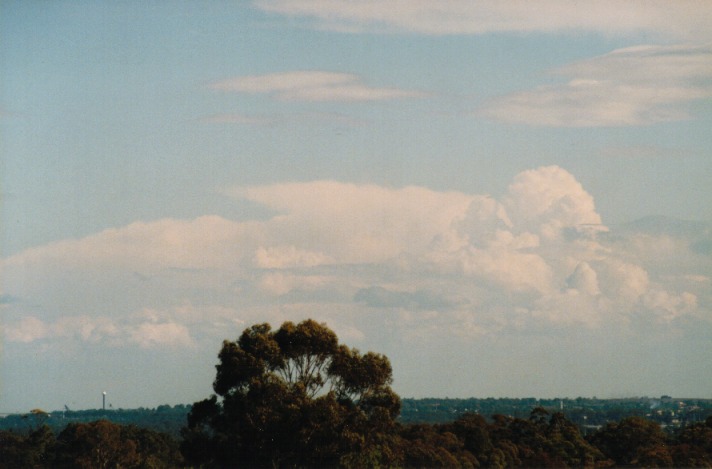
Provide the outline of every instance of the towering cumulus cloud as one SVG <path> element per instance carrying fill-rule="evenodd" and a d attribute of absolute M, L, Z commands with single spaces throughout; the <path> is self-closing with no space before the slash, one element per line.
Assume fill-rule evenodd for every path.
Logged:
<path fill-rule="evenodd" d="M 555 165 L 525 171 L 515 176 L 502 197 L 437 191 L 419 187 L 392 188 L 327 181 L 231 188 L 227 194 L 263 205 L 273 214 L 265 220 L 233 221 L 216 216 L 136 223 L 76 240 L 67 240 L 30 249 L 3 260 L 5 294 L 5 339 L 10 349 L 35 344 L 71 355 L 79 343 L 97 350 L 138 347 L 147 354 L 175 349 L 212 350 L 228 329 L 233 335 L 244 323 L 313 317 L 327 322 L 339 332 L 366 344 L 377 344 L 386 332 L 389 344 L 402 346 L 418 336 L 420 345 L 458 340 L 508 340 L 511 334 L 596 331 L 612 328 L 633 335 L 644 324 L 648 335 L 684 334 L 704 323 L 709 328 L 709 257 L 684 233 L 610 232 L 596 210 L 593 199 L 571 173 Z M 661 263 L 660 245 L 667 246 L 667 263 Z"/>
<path fill-rule="evenodd" d="M 200 321 L 166 312 L 165 323 L 147 323 L 126 305 L 90 305 L 81 297 L 57 291 L 59 285 L 73 290 L 92 284 L 102 291 L 124 288 L 142 275 L 162 282 L 167 292 L 194 281 L 216 292 L 215 302 L 229 302 L 237 289 L 248 294 L 253 304 L 289 304 L 298 293 L 302 301 L 316 302 L 330 290 L 332 299 L 354 309 L 353 296 L 372 287 L 389 294 L 388 308 L 407 310 L 422 289 L 441 314 L 452 312 L 480 324 L 479 331 L 488 331 L 493 322 L 502 325 L 495 308 L 481 305 L 507 303 L 525 293 L 511 308 L 539 319 L 596 324 L 604 317 L 620 317 L 636 310 L 667 308 L 669 318 L 694 309 L 695 294 L 676 288 L 669 291 L 638 262 L 619 252 L 596 210 L 593 199 L 570 172 L 554 165 L 522 172 L 515 177 L 500 201 L 489 196 L 439 192 L 419 187 L 392 188 L 323 181 L 236 188 L 228 191 L 233 197 L 247 199 L 267 207 L 276 214 L 265 221 L 234 222 L 212 215 L 188 221 L 169 219 L 129 225 L 76 240 L 68 240 L 30 249 L 4 260 L 11 296 L 24 299 L 5 306 L 19 320 L 8 325 L 7 339 L 25 342 L 67 335 L 46 321 L 66 321 L 66 316 L 82 315 L 86 322 L 111 319 L 117 328 L 129 328 L 123 335 L 110 328 L 113 343 L 123 336 L 146 346 L 159 343 L 158 331 L 170 332 L 162 341 L 190 342 L 189 329 L 176 328 L 171 321 L 182 321 L 194 331 L 205 326 Z M 195 301 L 194 293 L 186 292 L 167 302 L 163 291 L 148 292 L 165 303 L 163 307 Z M 575 299 L 587 314 L 573 313 L 568 303 Z M 373 303 L 356 301 L 356 307 L 369 308 Z M 345 319 L 358 328 L 358 317 Z M 68 284 L 67 275 L 80 282 Z"/>
<path fill-rule="evenodd" d="M 595 209 L 593 199 L 570 173 L 556 166 L 552 166 L 524 172 L 516 176 L 504 201 L 507 212 L 515 227 L 519 230 L 536 233 L 546 240 L 560 239 L 566 229 L 577 232 L 594 230 L 601 225 L 601 218 Z"/>

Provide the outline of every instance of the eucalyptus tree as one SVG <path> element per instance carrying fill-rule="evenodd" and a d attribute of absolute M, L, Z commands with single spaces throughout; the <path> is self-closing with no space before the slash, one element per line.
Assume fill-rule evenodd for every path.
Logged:
<path fill-rule="evenodd" d="M 297 324 L 286 322 L 274 332 L 269 324 L 257 324 L 246 329 L 236 341 L 225 340 L 219 353 L 216 377 L 213 383 L 215 394 L 194 404 L 188 418 L 188 425 L 183 432 L 183 452 L 191 462 L 207 465 L 224 466 L 246 465 L 253 467 L 359 466 L 397 462 L 399 457 L 395 421 L 400 411 L 400 398 L 391 390 L 392 370 L 388 357 L 370 352 L 362 355 L 358 350 L 339 344 L 336 334 L 325 325 L 312 320 L 306 320 Z"/>

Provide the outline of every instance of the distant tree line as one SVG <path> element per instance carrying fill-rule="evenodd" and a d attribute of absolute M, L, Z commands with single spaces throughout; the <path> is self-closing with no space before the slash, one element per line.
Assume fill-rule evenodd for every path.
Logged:
<path fill-rule="evenodd" d="M 275 331 L 266 323 L 247 328 L 237 341 L 224 341 L 219 355 L 213 395 L 189 407 L 163 406 L 152 414 L 184 413 L 183 427 L 179 436 L 158 430 L 100 419 L 89 422 L 70 422 L 61 431 L 50 428 L 48 415 L 37 408 L 24 419 L 25 429 L 0 430 L 0 468 L 84 468 L 267 467 L 294 468 L 319 467 L 398 467 L 407 468 L 454 467 L 712 467 L 712 417 L 678 426 L 667 433 L 659 423 L 640 416 L 629 416 L 597 426 L 586 434 L 559 409 L 537 405 L 526 416 L 495 414 L 485 419 L 482 407 L 453 412 L 452 405 L 444 410 L 454 418 L 444 422 L 407 422 L 398 419 L 404 403 L 391 389 L 392 371 L 387 357 L 370 352 L 364 354 L 340 344 L 335 334 L 324 325 L 309 320 L 296 324 L 287 322 Z M 437 413 L 448 400 L 425 401 L 424 414 L 431 403 Z"/>
<path fill-rule="evenodd" d="M 444 423 L 455 419 L 464 413 L 475 413 L 487 416 L 499 414 L 525 418 L 535 407 L 541 407 L 551 412 L 562 412 L 570 420 L 579 426 L 583 432 L 587 433 L 610 422 L 634 416 L 643 417 L 660 424 L 667 432 L 672 433 L 677 429 L 698 422 L 702 422 L 712 414 L 712 399 L 674 399 L 668 395 L 654 398 L 642 397 L 611 399 L 586 398 L 580 397 L 572 399 L 568 398 L 539 399 L 533 398 L 478 398 L 456 399 L 445 398 L 403 399 L 400 421 L 404 423 Z"/>
<path fill-rule="evenodd" d="M 169 434 L 175 438 L 180 437 L 181 428 L 185 426 L 187 415 L 192 406 L 179 404 L 174 406 L 166 405 L 160 405 L 155 408 L 115 409 L 63 410 L 48 413 L 38 409 L 27 414 L 12 414 L 0 419 L 0 430 L 11 430 L 15 432 L 24 433 L 43 424 L 47 425 L 53 432 L 59 433 L 68 425 L 74 423 L 87 423 L 99 420 L 107 420 L 114 423 L 125 425 L 132 425 Z"/>
<path fill-rule="evenodd" d="M 439 424 L 453 421 L 464 414 L 474 413 L 489 417 L 499 414 L 514 417 L 526 418 L 534 408 L 541 407 L 552 413 L 560 411 L 572 422 L 578 425 L 583 434 L 588 434 L 608 423 L 635 416 L 642 417 L 659 424 L 666 433 L 674 434 L 679 429 L 694 423 L 703 422 L 712 414 L 712 399 L 672 399 L 668 395 L 661 398 L 641 397 L 620 399 L 576 398 L 556 398 L 548 399 L 526 398 L 425 398 L 421 399 L 401 398 L 401 410 L 397 421 L 404 424 L 419 423 Z M 11 414 L 0 418 L 0 429 L 24 433 L 44 422 L 57 434 L 70 423 L 87 423 L 102 419 L 125 425 L 133 425 L 169 434 L 178 439 L 192 405 L 163 405 L 153 408 L 121 409 L 59 410 L 46 415 L 26 414 Z"/>
<path fill-rule="evenodd" d="M 180 453 L 178 441 L 170 435 L 131 425 L 120 425 L 103 419 L 88 423 L 70 423 L 56 436 L 46 424 L 24 435 L 11 431 L 0 431 L 0 467 L 5 468 L 145 468 L 170 468 L 185 467 L 184 460 Z"/>
<path fill-rule="evenodd" d="M 712 467 L 712 418 L 690 425 L 672 435 L 663 432 L 658 424 L 641 417 L 628 417 L 619 422 L 612 422 L 584 438 L 576 426 L 560 413 L 551 414 L 539 407 L 526 419 L 496 415 L 490 420 L 476 414 L 467 414 L 448 424 L 399 424 L 390 430 L 376 429 L 370 441 L 361 441 L 363 453 L 353 454 L 343 448 L 315 444 L 307 449 L 295 446 L 270 449 L 280 456 L 281 462 L 275 467 L 383 467 L 421 468 L 442 467 L 451 468 L 562 467 Z M 268 467 L 272 461 L 218 460 L 215 452 L 232 448 L 239 454 L 239 443 L 224 441 L 225 448 L 207 445 L 197 454 L 194 446 L 187 452 L 181 450 L 181 442 L 170 435 L 152 430 L 101 420 L 87 423 L 71 423 L 57 435 L 46 425 L 23 433 L 7 430 L 0 431 L 0 468 L 110 468 L 249 467 Z M 316 463 L 314 458 L 334 460 L 332 465 Z"/>

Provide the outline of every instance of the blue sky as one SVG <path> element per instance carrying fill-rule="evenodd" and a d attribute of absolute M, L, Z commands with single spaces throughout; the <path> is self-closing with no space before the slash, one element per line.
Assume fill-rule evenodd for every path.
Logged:
<path fill-rule="evenodd" d="M 253 323 L 313 318 L 328 323 L 347 345 L 388 354 L 396 371 L 394 387 L 403 397 L 672 395 L 711 398 L 712 376 L 701 372 L 712 359 L 712 131 L 712 8 L 704 2 L 539 2 L 400 1 L 262 0 L 249 2 L 3 2 L 0 8 L 0 150 L 2 174 L 2 346 L 0 411 L 96 407 L 104 389 L 116 408 L 192 402 L 209 395 L 219 344 Z"/>

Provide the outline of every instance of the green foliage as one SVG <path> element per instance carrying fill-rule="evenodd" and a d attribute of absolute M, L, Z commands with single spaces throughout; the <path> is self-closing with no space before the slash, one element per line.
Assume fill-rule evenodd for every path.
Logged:
<path fill-rule="evenodd" d="M 179 467 L 184 463 L 177 442 L 169 435 L 133 426 L 124 426 L 104 420 L 99 420 L 88 423 L 71 423 L 56 437 L 50 428 L 45 425 L 24 435 L 9 431 L 0 431 L 0 468 L 50 467 L 55 468 L 93 468 L 116 467 L 154 469 Z"/>
<path fill-rule="evenodd" d="M 496 415 L 491 422 L 476 414 L 465 414 L 452 423 L 437 425 L 414 424 L 404 427 L 402 435 L 406 443 L 405 462 L 408 467 L 593 467 L 608 463 L 603 454 L 584 440 L 577 428 L 560 413 L 550 415 L 543 409 L 534 409 L 528 420 Z"/>
<path fill-rule="evenodd" d="M 216 395 L 194 404 L 183 432 L 183 452 L 190 461 L 196 464 L 223 466 L 247 465 L 253 467 L 362 465 L 368 463 L 389 464 L 396 459 L 389 437 L 395 434 L 396 421 L 400 408 L 400 399 L 390 388 L 392 372 L 388 358 L 371 352 L 363 355 L 356 350 L 339 344 L 336 335 L 324 325 L 307 320 L 297 324 L 286 322 L 276 332 L 267 324 L 258 324 L 246 329 L 236 341 L 224 341 L 218 356 L 217 374 L 213 386 Z"/>
<path fill-rule="evenodd" d="M 628 418 L 608 424 L 584 439 L 576 425 L 561 413 L 535 407 L 527 419 L 495 414 L 490 420 L 476 413 L 463 414 L 453 421 L 440 424 L 399 424 L 392 420 L 388 405 L 384 408 L 374 407 L 374 412 L 344 412 L 343 404 L 326 392 L 301 402 L 291 415 L 301 417 L 301 421 L 285 420 L 286 427 L 281 428 L 274 418 L 285 416 L 262 408 L 260 416 L 268 426 L 261 438 L 247 436 L 247 441 L 274 445 L 265 449 L 263 464 L 243 462 L 249 467 L 271 464 L 282 467 L 549 467 L 712 467 L 712 418 L 685 426 L 675 433 L 665 433 L 656 422 L 641 418 Z M 56 437 L 49 426 L 30 427 L 22 431 L 0 431 L 0 468 L 89 467 L 168 468 L 187 466 L 178 450 L 178 443 L 169 435 L 143 428 L 99 420 L 85 423 L 73 422 Z M 242 456 L 238 446 L 231 445 L 209 426 L 196 425 L 198 415 L 221 413 L 225 400 L 214 396 L 196 404 L 191 415 L 193 430 L 192 449 L 202 451 L 200 458 L 206 466 L 236 466 L 225 462 Z M 171 406 L 162 406 L 149 413 L 172 412 Z M 276 409 L 283 407 L 289 403 L 283 400 Z M 299 457 L 289 456 L 290 451 L 299 453 Z"/>
<path fill-rule="evenodd" d="M 712 468 L 712 415 L 704 422 L 694 424 L 681 430 L 677 436 L 677 445 L 673 447 L 672 454 L 674 465 L 678 467 L 707 467 Z"/>
<path fill-rule="evenodd" d="M 104 420 L 92 422 L 68 425 L 58 436 L 54 456 L 54 467 L 91 468 L 114 467 L 150 468 L 163 468 L 176 467 L 182 462 L 177 443 L 168 435 L 132 426 L 123 426 Z"/>
<path fill-rule="evenodd" d="M 618 422 L 610 423 L 592 436 L 591 440 L 605 455 L 613 460 L 617 465 L 652 467 L 670 467 L 673 463 L 667 447 L 668 439 L 658 424 L 640 417 L 630 417 Z"/>
<path fill-rule="evenodd" d="M 47 466 L 51 461 L 51 453 L 55 443 L 55 437 L 53 432 L 48 426 L 44 425 L 25 435 L 10 431 L 0 431 L 0 468 L 41 467 Z"/>
<path fill-rule="evenodd" d="M 105 420 L 101 420 L 86 424 L 70 424 L 58 435 L 55 460 L 55 464 L 59 467 L 95 468 L 116 467 L 134 467 L 138 465 L 137 445 L 133 440 L 123 439 L 121 435 L 121 427 Z"/>
<path fill-rule="evenodd" d="M 219 353 L 214 386 L 215 394 L 191 406 L 160 406 L 155 409 L 65 412 L 49 414 L 37 408 L 27 414 L 0 419 L 10 430 L 0 430 L 0 468 L 33 467 L 115 467 L 138 468 L 209 467 L 469 467 L 712 467 L 712 421 L 710 401 L 699 400 L 675 401 L 666 395 L 658 401 L 644 398 L 609 401 L 593 399 L 431 399 L 402 401 L 391 389 L 392 371 L 387 357 L 371 352 L 365 354 L 338 343 L 336 335 L 324 325 L 309 320 L 298 324 L 287 322 L 274 332 L 269 324 L 259 324 L 246 329 L 236 341 L 225 341 Z M 169 433 L 185 418 L 181 446 Z M 404 406 L 406 419 L 397 418 Z M 150 429 L 124 423 L 139 423 Z M 612 422 L 610 415 L 623 416 Z M 421 418 L 421 423 L 406 423 Z"/>

